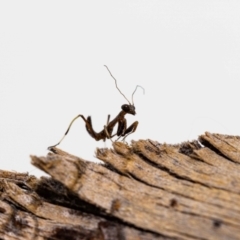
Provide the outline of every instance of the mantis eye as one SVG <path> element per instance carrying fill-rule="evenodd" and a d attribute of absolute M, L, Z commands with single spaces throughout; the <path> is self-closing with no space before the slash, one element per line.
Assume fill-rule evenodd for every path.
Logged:
<path fill-rule="evenodd" d="M 123 105 L 121 106 L 123 107 L 121 107 L 123 111 L 128 112 L 130 108 L 129 105 L 125 104 Z"/>

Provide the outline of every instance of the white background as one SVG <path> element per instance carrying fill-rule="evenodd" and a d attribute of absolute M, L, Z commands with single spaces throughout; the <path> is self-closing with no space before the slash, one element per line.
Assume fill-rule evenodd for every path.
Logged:
<path fill-rule="evenodd" d="M 101 131 L 109 113 L 113 117 L 119 113 L 121 105 L 127 103 L 117 90 L 113 80 L 103 66 L 107 65 L 117 79 L 119 88 L 130 99 L 136 84 L 145 87 L 145 96 L 139 88 L 134 97 L 137 116 L 127 116 L 128 124 L 138 120 L 139 126 L 136 132 L 127 138 L 129 144 L 132 139 L 144 139 L 149 138 L 160 142 L 175 143 L 195 139 L 206 131 L 236 135 L 240 135 L 239 93 L 240 65 L 240 1 L 214 0 L 189 1 L 153 0 L 139 1 L 128 0 L 114 1 L 9 1 L 0 1 L 0 169 L 20 171 L 38 175 L 43 174 L 31 165 L 29 155 L 46 155 L 48 146 L 57 143 L 63 135 L 72 119 L 78 114 L 91 115 L 95 131 Z M 59 148 L 89 160 L 95 160 L 94 153 L 96 147 L 111 147 L 111 142 L 97 142 L 89 136 L 85 129 L 83 121 L 79 118 Z"/>

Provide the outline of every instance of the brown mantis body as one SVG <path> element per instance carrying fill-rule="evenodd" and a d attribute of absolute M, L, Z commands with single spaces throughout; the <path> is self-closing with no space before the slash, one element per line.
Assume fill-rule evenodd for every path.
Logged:
<path fill-rule="evenodd" d="M 64 138 L 68 133 L 73 123 L 77 118 L 81 117 L 85 123 L 85 126 L 87 131 L 90 135 L 92 137 L 97 141 L 101 140 L 105 141 L 106 139 L 110 139 L 112 142 L 112 138 L 117 135 L 118 139 L 117 140 L 121 137 L 123 137 L 123 141 L 128 135 L 136 131 L 138 125 L 138 121 L 136 121 L 128 127 L 127 126 L 127 122 L 125 118 L 126 113 L 127 114 L 136 115 L 135 108 L 133 101 L 133 96 L 138 87 L 142 87 L 138 85 L 136 87 L 132 95 L 132 104 L 130 103 L 126 97 L 122 93 L 117 86 L 117 82 L 116 80 L 111 73 L 107 66 L 105 66 L 114 80 L 115 80 L 116 87 L 119 91 L 129 103 L 130 104 L 125 104 L 121 106 L 122 110 L 120 112 L 113 120 L 109 122 L 110 118 L 110 115 L 108 115 L 107 123 L 104 127 L 102 131 L 98 132 L 98 133 L 94 131 L 92 124 L 92 121 L 90 116 L 87 117 L 87 119 L 82 115 L 80 114 L 73 119 L 70 124 L 67 130 L 61 140 L 56 144 L 50 147 L 49 148 L 49 149 L 56 146 L 60 144 Z M 117 132 L 113 135 L 113 130 L 116 125 L 117 124 L 118 124 Z"/>

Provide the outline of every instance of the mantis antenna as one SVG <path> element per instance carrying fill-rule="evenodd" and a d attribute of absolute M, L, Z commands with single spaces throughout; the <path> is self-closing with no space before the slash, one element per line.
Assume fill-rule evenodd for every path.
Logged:
<path fill-rule="evenodd" d="M 104 65 L 107 69 L 112 78 L 116 81 L 115 82 L 116 87 L 118 90 L 124 97 L 129 103 L 131 105 L 130 101 L 126 98 L 126 97 L 121 91 L 118 87 L 117 85 L 117 81 L 110 71 L 106 65 Z"/>
<path fill-rule="evenodd" d="M 116 87 L 118 90 L 124 97 L 129 103 L 131 105 L 134 105 L 133 98 L 133 96 L 137 89 L 139 87 L 143 89 L 143 93 L 145 93 L 145 89 L 139 85 L 137 85 L 132 95 L 132 104 L 130 102 L 126 97 L 121 91 L 118 87 L 117 85 L 117 81 L 115 77 L 114 77 L 109 69 L 106 65 L 104 65 L 107 69 L 112 78 L 116 81 L 115 82 Z"/>
<path fill-rule="evenodd" d="M 143 89 L 143 94 L 145 94 L 145 89 L 139 85 L 137 85 L 132 95 L 132 105 L 134 105 L 133 98 L 133 96 L 137 89 L 139 87 Z"/>

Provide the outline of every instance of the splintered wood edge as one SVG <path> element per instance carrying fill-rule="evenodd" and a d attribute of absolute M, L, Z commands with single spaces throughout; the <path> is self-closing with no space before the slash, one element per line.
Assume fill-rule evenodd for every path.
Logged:
<path fill-rule="evenodd" d="M 133 141 L 131 145 L 120 142 L 113 142 L 113 149 L 96 149 L 96 156 L 104 162 L 104 164 L 98 164 L 90 162 L 70 154 L 56 147 L 52 148 L 46 157 L 31 156 L 33 165 L 44 171 L 74 194 L 80 199 L 96 207 L 103 218 L 110 216 L 114 224 L 119 224 L 118 220 L 127 227 L 122 234 L 129 239 L 163 239 L 173 238 L 186 239 L 197 239 L 201 237 L 207 239 L 237 239 L 240 234 L 240 200 L 239 177 L 238 172 L 239 168 L 240 137 L 207 133 L 196 140 L 173 145 L 150 140 Z M 32 207 L 28 210 L 36 215 L 37 221 L 41 222 L 38 216 L 42 217 L 40 210 L 49 212 L 48 205 L 39 200 L 35 201 L 36 196 L 30 201 L 38 205 L 24 205 L 24 199 L 31 199 L 30 192 L 25 192 L 20 188 L 35 189 L 40 181 L 25 174 L 16 174 L 0 171 L 1 188 L 7 190 L 2 196 L 18 206 L 25 208 Z M 102 228 L 101 236 L 104 236 L 104 226 L 99 223 L 97 233 Z M 1 227 L 0 220 L 0 233 L 6 233 Z M 135 228 L 135 235 L 125 235 L 131 233 Z M 52 224 L 52 233 L 57 231 Z M 142 238 L 144 232 L 150 234 Z M 61 206 L 57 212 L 61 213 Z M 90 232 L 85 232 L 89 237 Z M 50 218 L 55 216 L 48 214 Z M 5 211 L 0 211 L 1 215 Z"/>
<path fill-rule="evenodd" d="M 155 141 L 147 140 L 140 140 L 133 142 L 130 146 L 121 142 L 117 142 L 113 143 L 113 149 L 97 149 L 96 156 L 107 164 L 111 165 L 110 171 L 115 169 L 116 172 L 108 172 L 103 166 L 92 163 L 91 164 L 56 148 L 54 149 L 54 153 L 47 156 L 48 163 L 43 161 L 44 167 L 40 166 L 53 177 L 71 189 L 77 192 L 78 196 L 104 209 L 108 213 L 134 225 L 143 228 L 171 237 L 183 237 L 179 231 L 183 228 L 180 223 L 186 216 L 179 214 L 179 224 L 175 229 L 178 233 L 174 233 L 174 229 L 164 229 L 164 220 L 167 227 L 172 225 L 171 220 L 172 219 L 161 217 L 162 229 L 158 224 L 156 225 L 149 219 L 150 224 L 142 224 L 140 218 L 134 220 L 128 217 L 122 211 L 125 207 L 125 201 L 122 197 L 127 195 L 109 200 L 105 203 L 101 199 L 103 196 L 107 197 L 107 193 L 104 189 L 108 186 L 109 190 L 105 189 L 114 196 L 114 191 L 108 191 L 114 187 L 113 183 L 122 181 L 121 188 L 128 190 L 125 194 L 129 194 L 132 188 L 129 189 L 125 186 L 131 186 L 132 182 L 135 181 L 135 186 L 142 201 L 146 201 L 144 195 L 141 196 L 140 192 L 145 192 L 153 196 L 152 201 L 154 201 L 154 196 L 151 186 L 154 186 L 154 179 L 150 181 L 144 180 L 144 171 L 148 171 L 148 165 L 143 166 L 143 162 L 136 165 L 137 161 L 140 161 L 136 158 L 139 154 L 140 158 L 148 164 L 153 160 L 158 162 L 152 162 L 153 167 L 164 173 L 158 181 L 159 185 L 158 192 L 162 194 L 166 197 L 169 195 L 165 190 L 170 190 L 161 185 L 169 178 L 170 183 L 177 186 L 177 189 L 171 189 L 172 197 L 169 196 L 168 205 L 178 212 L 182 208 L 181 204 L 186 201 L 185 206 L 192 206 L 196 205 L 194 209 L 189 208 L 183 211 L 193 214 L 206 217 L 212 217 L 224 223 L 222 237 L 227 232 L 236 233 L 236 229 L 234 225 L 239 228 L 240 217 L 238 211 L 240 211 L 239 205 L 236 205 L 240 200 L 240 194 L 226 191 L 232 189 L 227 186 L 224 191 L 224 184 L 220 185 L 211 183 L 223 180 L 217 171 L 215 175 L 212 174 L 207 178 L 197 173 L 191 176 L 192 167 L 202 168 L 202 171 L 210 171 L 212 167 L 204 165 L 199 154 L 198 159 L 194 158 L 194 154 L 205 147 L 200 144 L 205 142 L 194 141 L 176 145 L 161 144 Z M 190 193 L 189 198 L 204 197 L 203 192 L 206 192 L 208 196 L 208 202 L 201 200 L 202 204 L 207 206 L 213 212 L 209 216 L 205 215 L 203 211 L 195 212 L 198 208 L 199 202 L 186 200 L 183 195 Z M 68 172 L 75 184 L 69 184 L 69 180 L 64 172 L 57 170 L 60 164 L 65 163 L 63 169 L 68 169 Z M 211 227 L 214 222 L 209 218 L 209 224 L 210 228 L 205 230 L 206 237 L 214 234 L 215 232 Z M 195 219 L 197 228 L 191 233 L 187 230 L 189 235 L 197 233 L 197 229 L 201 229 L 202 220 L 200 217 L 199 221 Z M 132 195 L 128 201 L 132 200 L 135 205 L 130 205 L 133 211 L 132 213 L 137 213 L 135 206 L 137 203 Z M 91 184 L 99 178 L 98 173 L 102 176 L 97 189 Z M 150 215 L 156 219 L 162 214 L 155 209 Z M 171 181 L 177 177 L 179 183 L 183 183 L 182 187 L 178 184 Z M 182 167 L 173 165 L 176 160 L 182 165 Z M 222 144 L 217 145 L 214 141 L 210 144 L 217 146 L 226 146 Z M 230 212 L 225 212 L 224 206 L 228 206 Z M 141 186 L 140 182 L 150 185 L 145 187 Z M 210 136 L 214 139 L 211 134 L 206 133 L 205 139 Z M 80 168 L 83 161 L 85 164 L 85 168 Z M 143 149 L 138 148 L 138 144 L 142 144 Z M 80 169 L 81 175 L 74 173 Z M 212 147 L 215 153 L 221 152 Z M 232 196 L 230 201 L 227 200 L 229 194 Z M 236 206 L 237 212 L 233 212 L 234 207 Z M 108 182 L 106 186 L 103 185 L 106 180 Z M 151 173 L 147 179 L 151 180 Z M 169 216 L 171 216 L 169 209 L 167 211 Z M 124 174 L 121 178 L 118 173 Z M 215 204 L 211 207 L 206 204 Z M 176 195 L 174 194 L 182 194 L 182 197 Z M 223 209 L 218 208 L 219 203 Z M 162 157 L 163 156 L 167 157 L 165 161 Z M 175 218 L 178 219 L 177 215 L 175 211 Z M 170 230 L 173 235 L 168 235 Z M 224 151 L 232 151 L 229 148 Z M 108 207 L 108 201 L 112 203 Z M 213 186 L 219 187 L 214 190 Z M 169 164 L 172 160 L 173 166 Z M 74 166 L 72 171 L 70 165 Z M 195 192 L 199 188 L 199 193 Z M 145 215 L 145 220 L 149 216 Z M 138 174 L 142 171 L 143 175 Z M 204 138 L 201 135 L 200 140 Z M 231 178 L 228 183 L 231 184 Z M 178 192 L 178 189 L 184 192 Z M 185 191 L 188 186 L 189 190 Z M 184 173 L 187 169 L 188 173 Z M 209 187 L 213 188 L 210 191 Z M 97 200 L 100 196 L 100 201 Z M 227 184 L 227 177 L 225 180 Z M 162 187 L 164 191 L 160 190 Z M 92 189 L 95 193 L 93 195 Z"/>

